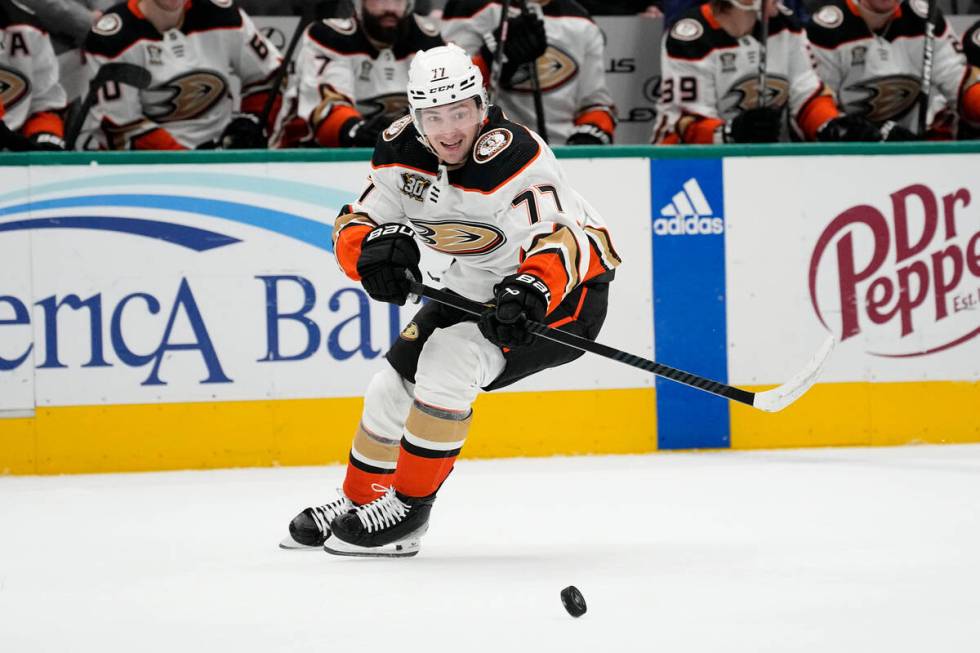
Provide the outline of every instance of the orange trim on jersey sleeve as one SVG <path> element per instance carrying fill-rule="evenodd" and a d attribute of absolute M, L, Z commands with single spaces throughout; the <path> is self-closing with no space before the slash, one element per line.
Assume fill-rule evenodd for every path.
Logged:
<path fill-rule="evenodd" d="M 359 281 L 360 277 L 357 271 L 357 264 L 361 251 L 363 240 L 372 228 L 367 225 L 352 225 L 343 229 L 338 236 L 334 248 L 335 257 L 347 276 L 355 281 Z"/>
<path fill-rule="evenodd" d="M 339 105 L 333 109 L 317 128 L 316 139 L 319 144 L 324 147 L 340 147 L 340 131 L 344 124 L 352 118 L 360 118 L 361 114 L 351 106 Z"/>
<path fill-rule="evenodd" d="M 559 328 L 564 325 L 573 322 L 577 320 L 581 312 L 586 296 L 588 292 L 588 288 L 583 288 L 580 297 L 580 299 L 574 312 L 571 316 L 565 318 L 548 324 L 549 327 L 554 328 Z"/>
<path fill-rule="evenodd" d="M 974 124 L 980 124 L 980 81 L 966 89 L 962 95 L 960 106 L 960 111 L 963 118 L 967 121 Z"/>
<path fill-rule="evenodd" d="M 262 112 L 269 97 L 270 91 L 260 91 L 242 98 L 241 103 L 241 111 L 252 114 L 261 118 Z M 267 122 L 266 127 L 271 130 L 273 128 L 282 103 L 282 94 L 276 94 Z"/>
<path fill-rule="evenodd" d="M 4 106 L 2 101 L 0 101 L 0 119 L 4 118 L 5 112 Z"/>
<path fill-rule="evenodd" d="M 718 127 L 724 124 L 723 120 L 716 118 L 702 118 L 696 120 L 685 129 L 682 138 L 683 143 L 704 144 L 710 144 L 714 143 L 714 135 Z"/>
<path fill-rule="evenodd" d="M 132 148 L 138 150 L 185 150 L 189 149 L 181 144 L 166 130 L 162 128 L 157 128 L 132 139 Z"/>
<path fill-rule="evenodd" d="M 603 131 L 609 134 L 613 133 L 615 129 L 612 117 L 607 111 L 597 109 L 585 112 L 574 120 L 575 125 L 591 124 L 596 126 Z"/>
<path fill-rule="evenodd" d="M 554 249 L 528 256 L 518 269 L 518 272 L 530 274 L 538 278 L 547 285 L 551 294 L 551 301 L 547 309 L 548 314 L 552 312 L 563 300 L 565 296 L 565 290 L 569 279 L 563 258 Z"/>
<path fill-rule="evenodd" d="M 22 128 L 23 135 L 28 138 L 41 133 L 53 134 L 60 138 L 64 137 L 64 124 L 62 118 L 58 114 L 51 112 L 40 112 L 33 115 L 27 120 Z"/>
<path fill-rule="evenodd" d="M 701 13 L 704 18 L 713 29 L 719 29 L 721 26 L 716 17 L 710 3 L 705 2 L 701 7 Z"/>
<path fill-rule="evenodd" d="M 839 116 L 840 112 L 834 100 L 830 95 L 818 94 L 805 104 L 798 115 L 797 122 L 807 139 L 812 141 L 816 139 L 817 130 L 830 120 Z"/>
<path fill-rule="evenodd" d="M 484 86 L 488 87 L 490 83 L 490 67 L 481 54 L 477 53 L 472 57 L 472 61 L 481 71 Z"/>

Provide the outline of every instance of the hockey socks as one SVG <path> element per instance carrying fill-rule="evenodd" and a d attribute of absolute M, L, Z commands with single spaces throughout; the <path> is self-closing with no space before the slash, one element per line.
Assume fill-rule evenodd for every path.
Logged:
<path fill-rule="evenodd" d="M 400 494 L 409 497 L 427 497 L 434 495 L 451 471 L 465 441 L 472 419 L 472 410 L 459 411 L 443 409 L 423 403 L 416 399 L 410 410 L 400 444 L 401 448 L 393 481 L 394 488 Z"/>
<path fill-rule="evenodd" d="M 362 423 L 358 427 L 349 456 L 349 462 L 343 488 L 344 494 L 357 504 L 367 504 L 382 494 L 375 487 L 391 487 L 397 462 L 399 458 L 399 442 L 373 433 L 367 430 Z"/>

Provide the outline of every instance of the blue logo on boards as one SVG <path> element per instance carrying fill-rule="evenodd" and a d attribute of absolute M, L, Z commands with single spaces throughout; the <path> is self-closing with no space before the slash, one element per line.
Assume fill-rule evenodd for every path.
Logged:
<path fill-rule="evenodd" d="M 658 362 L 727 383 L 727 346 L 725 278 L 724 200 L 722 162 L 719 158 L 703 160 L 651 160 L 651 200 L 655 357 Z M 665 379 L 656 378 L 658 447 L 662 449 L 698 448 L 724 448 L 730 445 L 729 406 L 725 400 Z"/>

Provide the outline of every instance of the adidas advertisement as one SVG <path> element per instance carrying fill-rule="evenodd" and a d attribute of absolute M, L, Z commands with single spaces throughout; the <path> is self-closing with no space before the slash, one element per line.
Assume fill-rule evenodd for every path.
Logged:
<path fill-rule="evenodd" d="M 696 177 L 692 177 L 683 182 L 680 189 L 672 195 L 671 200 L 660 208 L 660 217 L 654 219 L 653 225 L 654 233 L 659 236 L 721 234 L 724 230 L 724 220 L 716 214 L 706 197 Z"/>

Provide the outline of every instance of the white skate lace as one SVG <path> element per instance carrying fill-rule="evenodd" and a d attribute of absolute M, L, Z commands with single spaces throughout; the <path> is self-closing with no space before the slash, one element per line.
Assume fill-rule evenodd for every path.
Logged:
<path fill-rule="evenodd" d="M 334 518 L 354 508 L 354 504 L 343 494 L 342 490 L 338 489 L 339 498 L 324 505 L 312 507 L 311 512 L 313 518 L 321 532 L 325 533 L 329 530 L 330 524 Z"/>
<path fill-rule="evenodd" d="M 374 483 L 371 488 L 376 491 L 384 491 L 383 495 L 371 502 L 357 508 L 356 513 L 362 524 L 369 533 L 395 524 L 407 515 L 410 507 L 399 499 L 396 495 L 393 487 L 386 487 Z"/>

